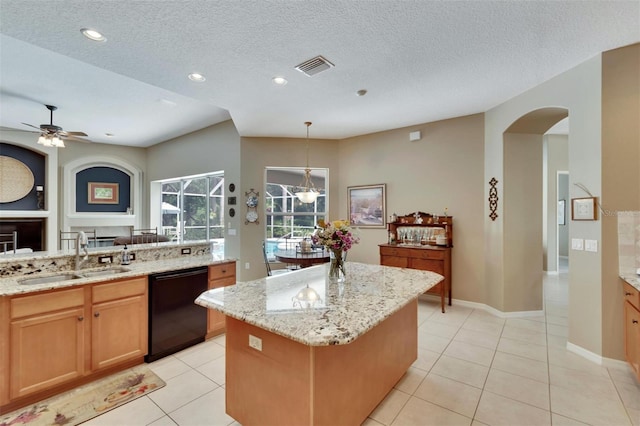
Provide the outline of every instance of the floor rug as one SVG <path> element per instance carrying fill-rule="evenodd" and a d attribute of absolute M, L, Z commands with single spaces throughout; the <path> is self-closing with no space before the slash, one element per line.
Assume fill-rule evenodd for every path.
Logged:
<path fill-rule="evenodd" d="M 142 365 L 115 374 L 23 408 L 4 415 L 0 415 L 0 426 L 13 426 L 24 425 L 35 426 L 64 425 L 73 426 L 81 423 L 162 387 L 166 384 L 146 366 Z"/>

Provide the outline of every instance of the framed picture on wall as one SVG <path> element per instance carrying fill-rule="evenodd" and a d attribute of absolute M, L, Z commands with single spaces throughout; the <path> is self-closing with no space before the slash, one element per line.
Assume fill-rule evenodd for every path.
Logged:
<path fill-rule="evenodd" d="M 566 218 L 566 200 L 562 199 L 558 201 L 557 218 L 557 224 L 560 225 L 566 225 L 565 216 Z"/>
<path fill-rule="evenodd" d="M 352 226 L 363 228 L 385 228 L 386 195 L 385 192 L 386 188 L 386 184 L 355 186 L 348 187 L 348 202 L 349 220 Z"/>
<path fill-rule="evenodd" d="M 119 183 L 114 183 L 88 182 L 88 204 L 119 204 Z"/>
<path fill-rule="evenodd" d="M 572 199 L 572 220 L 596 220 L 596 201 L 595 197 L 586 197 L 584 198 L 576 198 Z"/>

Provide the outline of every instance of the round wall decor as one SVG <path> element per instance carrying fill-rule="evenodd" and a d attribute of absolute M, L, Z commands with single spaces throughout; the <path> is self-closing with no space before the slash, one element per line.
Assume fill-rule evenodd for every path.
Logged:
<path fill-rule="evenodd" d="M 23 198 L 30 193 L 34 185 L 34 175 L 27 165 L 20 161 L 14 158 L 6 156 L 0 156 L 0 203 L 7 203 L 19 200 Z"/>

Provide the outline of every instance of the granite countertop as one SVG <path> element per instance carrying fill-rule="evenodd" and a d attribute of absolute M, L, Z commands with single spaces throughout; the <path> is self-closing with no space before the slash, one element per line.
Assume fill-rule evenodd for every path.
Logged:
<path fill-rule="evenodd" d="M 625 274 L 627 275 L 622 275 L 620 276 L 623 280 L 636 289 L 640 291 L 640 276 L 636 274 Z"/>
<path fill-rule="evenodd" d="M 433 272 L 352 262 L 346 262 L 347 279 L 342 283 L 328 282 L 328 264 L 314 266 L 289 273 L 211 290 L 205 292 L 196 299 L 196 304 L 219 311 L 229 316 L 310 346 L 318 346 L 347 344 L 362 335 L 442 280 L 443 276 Z M 308 287 L 314 290 L 318 297 L 315 302 L 302 301 L 295 297 L 303 291 L 309 292 Z"/>
<path fill-rule="evenodd" d="M 228 259 L 216 259 L 212 254 L 187 256 L 173 258 L 164 258 L 159 260 L 141 261 L 133 261 L 128 265 L 115 264 L 100 268 L 83 268 L 77 273 L 81 273 L 112 268 L 126 268 L 128 272 L 120 272 L 108 275 L 97 276 L 40 284 L 20 284 L 20 280 L 27 278 L 45 277 L 66 272 L 72 273 L 72 270 L 24 275 L 13 276 L 0 279 L 0 296 L 6 296 L 82 285 L 100 282 L 104 282 L 175 270 L 186 269 L 194 267 L 205 266 L 233 261 Z"/>

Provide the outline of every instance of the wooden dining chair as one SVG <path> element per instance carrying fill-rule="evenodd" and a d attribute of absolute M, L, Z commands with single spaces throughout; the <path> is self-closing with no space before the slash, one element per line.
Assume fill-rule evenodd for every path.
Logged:
<path fill-rule="evenodd" d="M 3 254 L 12 253 L 16 254 L 17 244 L 17 231 L 14 231 L 10 233 L 4 233 L 0 234 L 0 249 Z"/>

